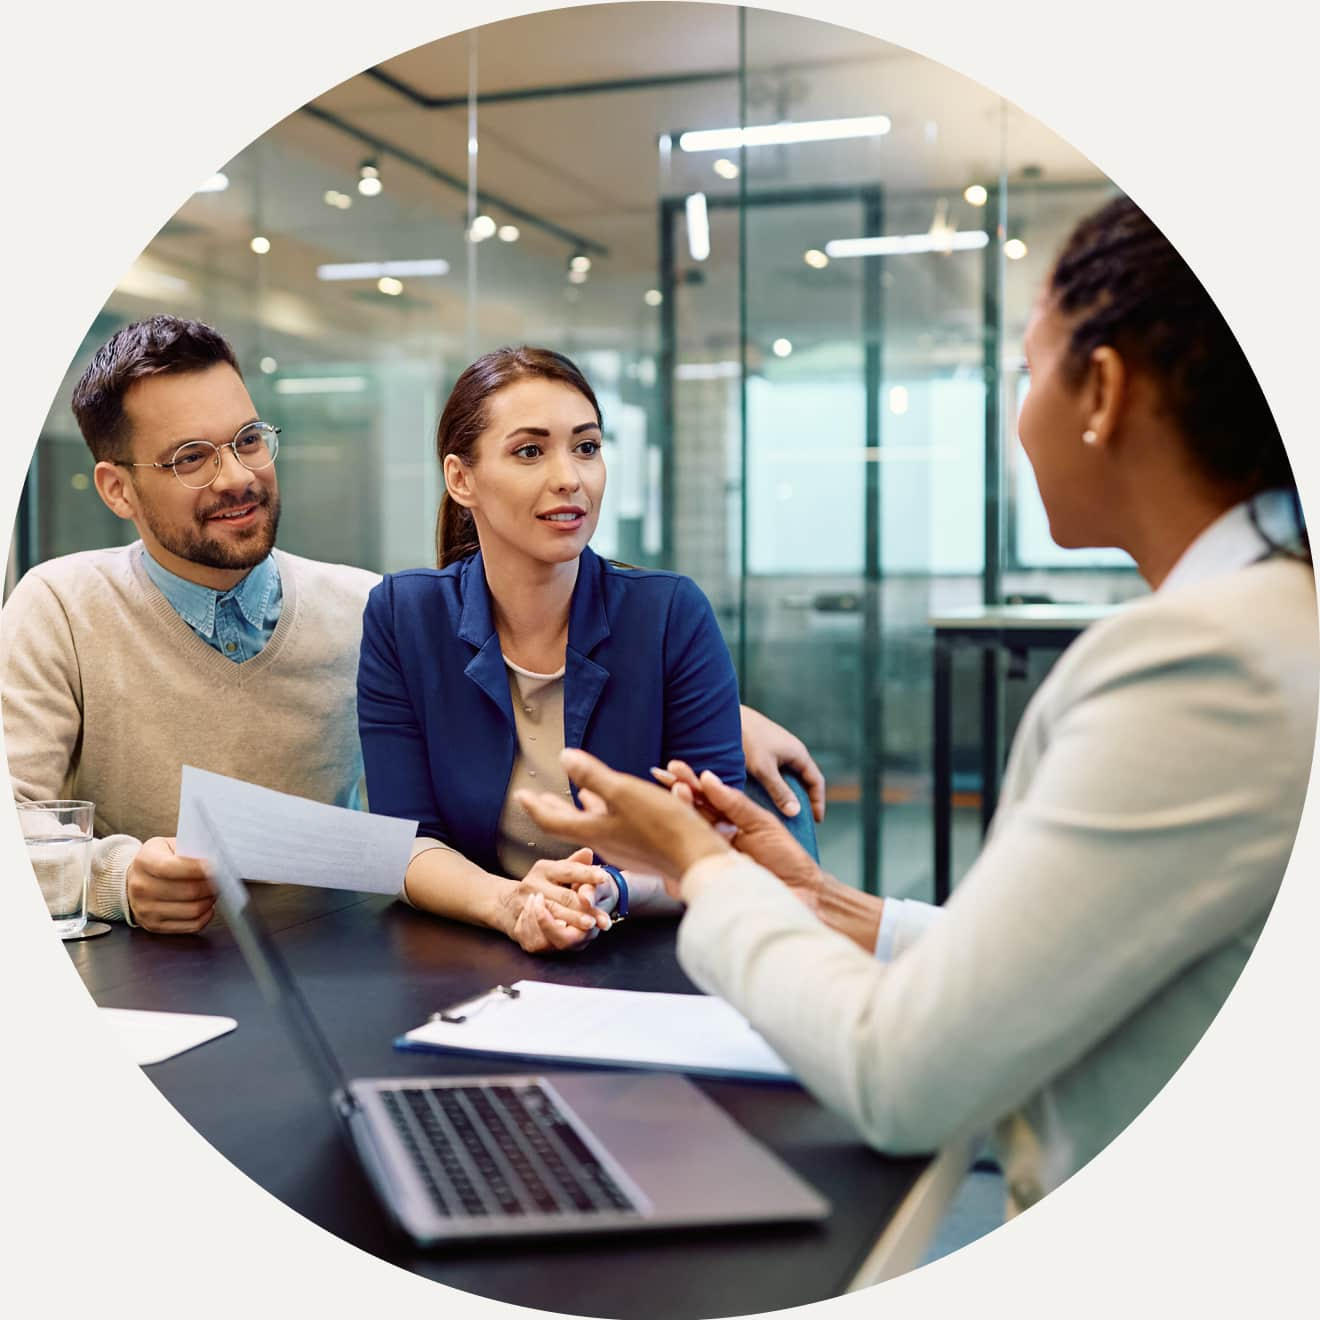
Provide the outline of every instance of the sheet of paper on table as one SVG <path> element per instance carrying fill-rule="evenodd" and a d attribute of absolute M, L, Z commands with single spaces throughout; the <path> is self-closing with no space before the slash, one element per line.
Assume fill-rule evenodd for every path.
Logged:
<path fill-rule="evenodd" d="M 201 801 L 220 835 L 229 860 L 242 879 L 396 895 L 400 890 L 417 828 L 417 822 L 325 805 L 189 766 L 183 766 L 176 846 L 182 856 L 211 858 L 210 833 L 196 809 Z"/>
<path fill-rule="evenodd" d="M 103 1007 L 99 1011 L 101 1018 L 108 1023 L 135 1063 L 144 1066 L 160 1062 L 234 1030 L 238 1023 L 231 1017 L 134 1010 Z"/>

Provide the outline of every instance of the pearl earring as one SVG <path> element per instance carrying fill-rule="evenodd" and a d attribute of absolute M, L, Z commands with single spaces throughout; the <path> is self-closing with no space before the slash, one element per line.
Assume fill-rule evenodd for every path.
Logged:
<path fill-rule="evenodd" d="M 1087 429 L 1082 434 L 1082 442 L 1089 446 L 1093 446 L 1097 444 L 1099 439 L 1097 432 L 1093 429 Z"/>

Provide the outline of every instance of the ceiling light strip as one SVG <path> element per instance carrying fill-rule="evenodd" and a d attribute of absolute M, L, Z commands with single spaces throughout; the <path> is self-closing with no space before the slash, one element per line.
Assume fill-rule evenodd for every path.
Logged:
<path fill-rule="evenodd" d="M 686 197 L 685 210 L 689 250 L 692 259 L 699 262 L 707 259 L 711 253 L 709 220 L 706 195 L 698 191 Z"/>
<path fill-rule="evenodd" d="M 886 114 L 853 118 L 797 122 L 787 121 L 771 124 L 682 132 L 678 138 L 678 146 L 685 152 L 721 150 L 735 150 L 742 147 L 785 145 L 880 136 L 891 132 L 892 122 Z"/>
<path fill-rule="evenodd" d="M 348 376 L 346 377 L 286 377 L 275 382 L 274 388 L 277 393 L 284 395 L 340 394 L 347 393 L 359 393 L 367 390 L 368 380 L 361 376 Z"/>
<path fill-rule="evenodd" d="M 990 236 L 984 231 L 954 231 L 941 233 L 926 232 L 914 234 L 830 240 L 825 246 L 825 252 L 831 259 L 842 258 L 976 250 L 986 247 Z"/>
<path fill-rule="evenodd" d="M 393 260 L 381 262 L 339 263 L 322 264 L 317 267 L 317 277 L 324 281 L 375 279 L 382 277 L 415 277 L 444 276 L 450 269 L 450 263 L 443 259 L 417 259 L 413 260 Z"/>

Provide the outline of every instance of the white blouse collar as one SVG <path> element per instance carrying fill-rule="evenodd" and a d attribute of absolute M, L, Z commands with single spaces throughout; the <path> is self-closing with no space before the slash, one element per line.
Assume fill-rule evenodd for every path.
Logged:
<path fill-rule="evenodd" d="M 1250 509 L 1253 504 L 1260 527 L 1276 542 L 1288 546 L 1296 544 L 1298 530 L 1290 491 L 1277 489 L 1263 492 L 1225 512 L 1201 533 L 1183 553 L 1159 587 L 1159 591 L 1195 584 L 1239 569 L 1259 559 L 1269 552 L 1270 547 L 1252 524 Z"/>

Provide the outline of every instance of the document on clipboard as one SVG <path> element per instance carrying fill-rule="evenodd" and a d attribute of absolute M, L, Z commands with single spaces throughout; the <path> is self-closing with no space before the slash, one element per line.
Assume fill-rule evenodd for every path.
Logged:
<path fill-rule="evenodd" d="M 778 1081 L 794 1080 L 789 1067 L 743 1017 L 725 1001 L 711 996 L 586 988 L 525 979 L 510 987 L 501 987 L 432 1016 L 432 1020 L 396 1039 L 395 1047 L 405 1050 L 449 1051 L 598 1066 L 671 1071 L 700 1075 Z"/>

